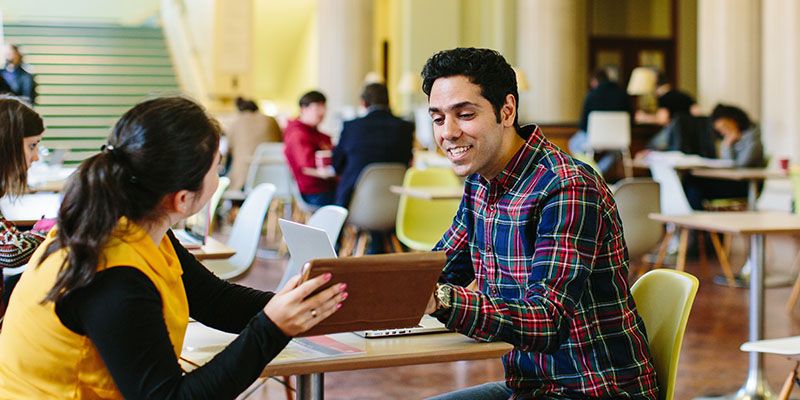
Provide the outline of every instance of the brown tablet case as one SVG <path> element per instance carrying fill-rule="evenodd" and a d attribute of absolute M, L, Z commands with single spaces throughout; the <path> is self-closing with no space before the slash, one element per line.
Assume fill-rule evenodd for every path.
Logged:
<path fill-rule="evenodd" d="M 322 288 L 343 282 L 347 284 L 348 297 L 337 312 L 299 336 L 308 336 L 364 330 L 412 327 L 418 325 L 444 266 L 446 258 L 444 252 L 421 252 L 312 260 L 304 276 L 304 280 L 329 272 L 333 275 L 331 281 Z"/>

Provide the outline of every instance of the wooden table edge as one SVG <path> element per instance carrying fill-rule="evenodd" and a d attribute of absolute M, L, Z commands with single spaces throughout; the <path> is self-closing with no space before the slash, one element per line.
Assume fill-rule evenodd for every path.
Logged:
<path fill-rule="evenodd" d="M 506 354 L 514 348 L 511 344 L 499 343 L 483 343 L 487 348 L 476 351 L 472 349 L 455 352 L 445 353 L 441 351 L 433 350 L 422 353 L 415 353 L 412 357 L 407 354 L 377 355 L 366 358 L 362 354 L 324 359 L 310 360 L 306 362 L 283 365 L 267 365 L 261 375 L 262 377 L 292 375 L 300 375 L 357 370 L 437 363 L 498 358 Z M 325 364 L 315 369 L 315 364 Z"/>

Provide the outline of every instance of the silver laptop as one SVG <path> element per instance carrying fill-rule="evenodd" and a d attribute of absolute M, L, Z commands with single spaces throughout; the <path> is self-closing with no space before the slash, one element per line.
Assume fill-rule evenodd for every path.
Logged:
<path fill-rule="evenodd" d="M 428 315 L 424 315 L 416 327 L 373 330 L 355 331 L 354 333 L 365 338 L 371 338 L 408 335 L 431 333 L 436 333 L 449 332 L 449 330 L 437 319 Z"/>
<path fill-rule="evenodd" d="M 184 229 L 173 229 L 173 232 L 181 244 L 188 249 L 199 248 L 205 244 L 207 238 L 210 233 L 210 222 L 211 218 L 210 211 L 210 206 L 207 204 L 197 213 L 186 219 Z"/>
<path fill-rule="evenodd" d="M 300 273 L 303 265 L 311 260 L 323 258 L 337 258 L 336 252 L 328 236 L 324 230 L 279 218 L 279 225 L 290 254 L 290 259 L 279 288 L 283 287 L 288 278 Z M 442 323 L 432 317 L 425 315 L 416 327 L 379 330 L 355 331 L 356 334 L 366 338 L 394 336 L 440 332 L 449 332 Z"/>

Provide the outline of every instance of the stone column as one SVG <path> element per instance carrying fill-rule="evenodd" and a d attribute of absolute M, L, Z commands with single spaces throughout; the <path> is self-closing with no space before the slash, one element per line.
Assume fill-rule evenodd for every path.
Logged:
<path fill-rule="evenodd" d="M 541 123 L 577 121 L 579 117 L 582 101 L 586 91 L 587 83 L 586 59 L 587 55 L 587 10 L 584 0 L 517 0 L 517 44 L 516 57 L 518 65 L 526 74 L 530 87 L 529 91 L 520 93 L 520 123 L 531 122 Z"/>
<path fill-rule="evenodd" d="M 342 118 L 351 117 L 359 103 L 359 97 L 365 75 L 372 69 L 373 21 L 373 0 L 317 0 L 316 5 L 318 61 L 317 67 L 318 87 L 327 96 L 328 115 L 320 128 L 325 132 L 337 138 L 340 132 Z"/>
<path fill-rule="evenodd" d="M 762 134 L 766 153 L 775 158 L 789 156 L 794 164 L 800 163 L 800 4 L 794 1 L 774 0 L 762 0 L 763 4 L 762 70 L 761 113 Z"/>
<path fill-rule="evenodd" d="M 761 108 L 761 0 L 698 0 L 698 102 L 703 110 L 709 112 L 719 102 L 740 106 L 754 119 L 759 120 Z"/>

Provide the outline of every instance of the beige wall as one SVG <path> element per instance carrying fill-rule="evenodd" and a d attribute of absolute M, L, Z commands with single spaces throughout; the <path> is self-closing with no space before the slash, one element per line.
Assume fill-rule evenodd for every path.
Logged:
<path fill-rule="evenodd" d="M 149 18 L 158 16 L 160 0 L 115 1 L 111 3 L 107 0 L 0 0 L 0 8 L 5 21 L 45 21 L 49 20 L 58 21 L 92 22 L 109 23 L 128 25 L 135 25 L 140 24 Z"/>

